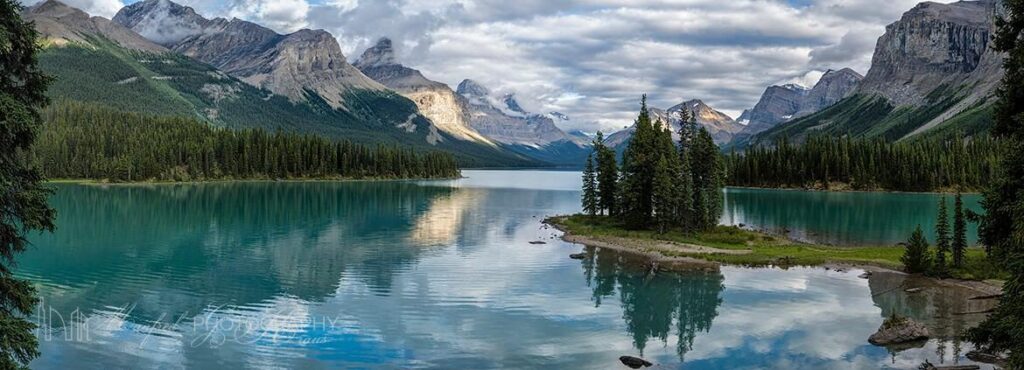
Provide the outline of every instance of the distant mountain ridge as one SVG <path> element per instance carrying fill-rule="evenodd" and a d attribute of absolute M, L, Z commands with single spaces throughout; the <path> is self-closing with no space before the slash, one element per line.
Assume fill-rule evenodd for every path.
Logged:
<path fill-rule="evenodd" d="M 488 145 L 460 140 L 439 130 L 419 113 L 415 103 L 363 76 L 381 90 L 352 89 L 346 92 L 345 108 L 335 108 L 318 94 L 308 89 L 302 102 L 274 93 L 211 66 L 179 54 L 143 37 L 118 23 L 90 15 L 55 0 L 48 0 L 25 9 L 23 16 L 36 24 L 44 45 L 40 58 L 41 69 L 57 78 L 48 92 L 53 99 L 78 101 L 138 113 L 197 118 L 217 126 L 233 128 L 262 128 L 270 131 L 283 130 L 315 134 L 362 143 L 402 144 L 417 150 L 441 150 L 453 152 L 464 166 L 534 166 L 541 163 L 507 150 Z M 178 16 L 188 19 L 194 12 L 189 8 L 177 6 Z M 137 4 L 148 5 L 174 4 L 164 0 L 154 0 Z"/>
<path fill-rule="evenodd" d="M 354 91 L 385 92 L 385 88 L 348 63 L 336 39 L 326 31 L 304 29 L 283 36 L 267 28 L 254 23 L 237 19 L 228 20 L 223 18 L 206 19 L 192 9 L 167 0 L 145 0 L 123 7 L 112 20 L 174 51 L 209 64 L 255 86 L 267 89 L 296 101 L 305 101 L 310 90 L 335 108 L 350 109 L 344 102 Z"/>
<path fill-rule="evenodd" d="M 673 140 L 678 141 L 680 137 L 679 133 L 682 127 L 682 123 L 679 119 L 678 113 L 685 109 L 688 113 L 696 118 L 697 123 L 708 131 L 719 145 L 730 142 L 734 136 L 743 130 L 744 126 L 725 114 L 712 108 L 699 99 L 692 99 L 673 106 L 666 110 L 649 107 L 648 111 L 654 124 L 669 124 L 672 132 Z M 635 124 L 626 129 L 610 134 L 606 140 L 607 145 L 622 150 L 636 129 Z"/>
<path fill-rule="evenodd" d="M 924 2 L 905 12 L 901 19 L 887 26 L 885 34 L 878 39 L 869 71 L 851 94 L 828 108 L 774 127 L 753 137 L 751 144 L 766 144 L 783 137 L 798 141 L 815 133 L 840 136 L 879 137 L 892 141 L 925 136 L 948 136 L 958 133 L 971 135 L 987 131 L 991 124 L 991 98 L 1002 76 L 1002 55 L 988 47 L 995 28 L 994 17 L 1003 9 L 996 0 L 975 1 L 961 1 L 948 4 Z"/>
<path fill-rule="evenodd" d="M 421 113 L 429 119 L 442 131 L 463 140 L 480 142 L 489 145 L 494 145 L 493 141 L 477 132 L 470 124 L 467 105 L 448 85 L 427 79 L 420 71 L 403 66 L 397 62 L 391 40 L 384 37 L 375 45 L 364 52 L 354 65 L 358 69 L 371 78 L 387 87 L 396 91 L 415 102 Z"/>

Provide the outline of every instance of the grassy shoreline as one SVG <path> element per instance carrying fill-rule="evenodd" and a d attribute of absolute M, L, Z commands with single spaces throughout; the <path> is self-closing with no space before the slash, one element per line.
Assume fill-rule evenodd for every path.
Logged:
<path fill-rule="evenodd" d="M 902 271 L 903 266 L 900 260 L 905 249 L 897 246 L 868 246 L 844 247 L 817 245 L 797 242 L 778 236 L 734 227 L 720 226 L 711 231 L 695 234 L 688 234 L 676 231 L 660 234 L 651 230 L 628 230 L 619 226 L 608 217 L 593 217 L 581 215 L 551 217 L 543 221 L 564 232 L 563 239 L 571 242 L 600 247 L 609 247 L 641 254 L 656 260 L 692 262 L 705 261 L 709 263 L 759 267 L 766 266 L 821 266 L 846 265 Z M 953 279 L 983 281 L 989 285 L 1000 286 L 1003 275 L 986 258 L 981 248 L 969 248 L 966 267 L 953 271 Z"/>

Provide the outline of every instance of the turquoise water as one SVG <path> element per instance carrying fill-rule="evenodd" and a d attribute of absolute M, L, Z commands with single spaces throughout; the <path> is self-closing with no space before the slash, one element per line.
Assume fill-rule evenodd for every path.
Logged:
<path fill-rule="evenodd" d="M 35 246 L 19 258 L 19 274 L 36 282 L 43 300 L 34 320 L 45 328 L 39 333 L 42 356 L 30 365 L 38 369 L 197 368 L 201 369 L 340 368 L 548 368 L 617 369 L 620 355 L 641 355 L 667 368 L 706 369 L 771 368 L 793 369 L 911 367 L 926 358 L 933 362 L 961 360 L 968 346 L 935 340 L 894 354 L 865 342 L 891 310 L 926 320 L 943 337 L 972 324 L 970 317 L 949 314 L 969 310 L 960 293 L 928 289 L 924 294 L 908 295 L 897 288 L 915 284 L 898 275 L 859 280 L 859 272 L 804 268 L 784 270 L 727 267 L 715 273 L 649 273 L 643 261 L 609 250 L 592 249 L 563 242 L 539 222 L 546 216 L 579 211 L 579 173 L 546 171 L 465 171 L 466 179 L 451 181 L 390 182 L 224 183 L 194 185 L 111 186 L 59 185 L 52 201 L 59 213 L 57 233 L 32 237 Z M 729 210 L 750 225 L 758 219 L 751 214 L 763 207 L 745 204 L 730 191 Z M 585 260 L 570 260 L 567 254 L 586 251 Z M 812 211 L 800 211 L 791 215 L 819 216 Z M 827 227 L 816 220 L 805 225 Z"/>

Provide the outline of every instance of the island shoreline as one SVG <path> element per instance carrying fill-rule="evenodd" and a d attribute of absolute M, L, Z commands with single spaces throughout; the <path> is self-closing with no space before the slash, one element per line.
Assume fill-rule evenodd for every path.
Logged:
<path fill-rule="evenodd" d="M 802 266 L 836 270 L 856 268 L 869 273 L 879 272 L 909 275 L 905 272 L 880 263 L 873 263 L 861 261 L 846 261 L 839 259 L 829 261 L 819 264 L 802 264 L 784 265 L 780 264 L 748 265 L 714 261 L 691 256 L 693 255 L 723 253 L 734 254 L 743 254 L 735 250 L 724 249 L 703 245 L 683 245 L 672 243 L 683 247 L 683 252 L 689 252 L 686 248 L 699 247 L 704 251 L 690 251 L 687 256 L 669 256 L 654 248 L 646 248 L 641 245 L 648 241 L 642 239 L 634 239 L 619 237 L 597 237 L 575 234 L 564 225 L 559 223 L 559 219 L 567 216 L 552 216 L 541 222 L 563 233 L 559 239 L 569 243 L 585 245 L 590 247 L 611 249 L 643 258 L 651 262 L 653 267 L 664 268 L 670 271 L 705 270 L 717 269 L 723 266 L 731 266 L 773 268 L 785 266 Z M 968 280 L 952 278 L 943 279 L 922 275 L 921 277 L 929 280 L 941 286 L 964 288 L 977 292 L 979 297 L 997 295 L 1002 293 L 1001 283 L 979 280 Z"/>

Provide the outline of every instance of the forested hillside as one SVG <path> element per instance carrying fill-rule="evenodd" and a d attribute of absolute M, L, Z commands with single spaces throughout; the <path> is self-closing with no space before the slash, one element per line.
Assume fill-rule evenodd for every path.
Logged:
<path fill-rule="evenodd" d="M 802 145 L 795 145 L 786 140 L 778 140 L 774 146 L 752 148 L 743 153 L 732 153 L 727 159 L 728 183 L 735 186 L 812 188 L 826 189 L 847 188 L 862 190 L 881 189 L 903 191 L 926 191 L 979 190 L 991 183 L 996 176 L 996 168 L 1004 142 L 985 136 L 976 137 L 970 140 L 957 139 L 947 140 L 921 140 L 913 142 L 890 143 L 882 139 L 858 139 L 818 136 L 807 139 Z"/>
<path fill-rule="evenodd" d="M 192 118 L 165 117 L 123 112 L 99 106 L 63 101 L 43 111 L 45 122 L 31 156 L 47 178 L 102 179 L 117 181 L 180 181 L 230 179 L 372 178 L 445 178 L 458 176 L 458 166 L 452 154 L 435 151 L 419 153 L 411 149 L 390 145 L 359 145 L 346 140 L 336 141 L 316 136 L 265 130 L 260 128 L 234 130 L 214 127 Z"/>

